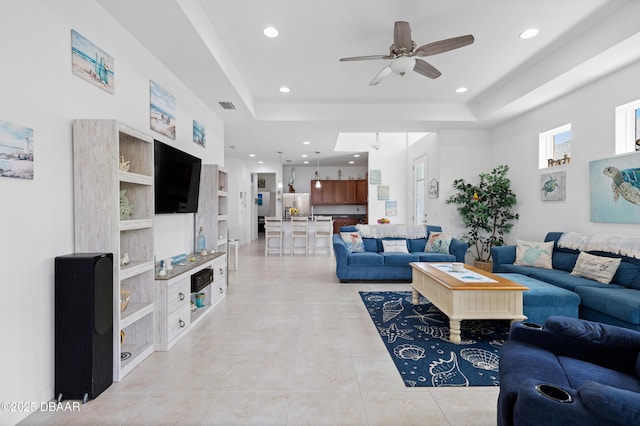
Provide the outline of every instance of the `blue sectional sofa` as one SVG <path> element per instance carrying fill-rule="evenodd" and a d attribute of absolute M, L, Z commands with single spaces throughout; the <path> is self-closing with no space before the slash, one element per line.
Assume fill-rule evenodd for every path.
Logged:
<path fill-rule="evenodd" d="M 556 425 L 640 425 L 640 332 L 609 325 L 571 318 L 557 316 L 548 318 L 543 327 L 533 328 L 522 322 L 513 322 L 508 340 L 503 344 L 500 355 L 499 372 L 500 390 L 497 407 L 497 426 Z"/>
<path fill-rule="evenodd" d="M 433 253 L 424 251 L 428 236 L 430 232 L 442 232 L 442 227 L 427 225 L 425 238 L 363 238 L 365 252 L 350 252 L 340 234 L 333 234 L 333 249 L 336 261 L 336 273 L 341 283 L 345 283 L 352 280 L 367 281 L 410 281 L 412 277 L 412 270 L 408 263 L 413 262 L 463 262 L 468 248 L 468 244 L 460 240 L 453 238 L 449 247 L 449 253 Z M 408 253 L 384 253 L 382 240 L 402 240 L 406 241 Z M 357 227 L 342 227 L 340 232 L 357 232 Z"/>
<path fill-rule="evenodd" d="M 608 252 L 591 250 L 586 252 L 595 255 L 621 259 L 620 264 L 610 284 L 604 284 L 594 280 L 570 274 L 574 267 L 580 251 L 575 249 L 559 247 L 558 242 L 562 236 L 563 232 L 549 232 L 545 238 L 546 243 L 553 241 L 552 263 L 553 269 L 545 269 L 531 266 L 515 265 L 516 251 L 516 245 L 493 247 L 491 251 L 493 262 L 493 272 L 521 274 L 552 285 L 574 292 L 580 297 L 579 318 L 610 324 L 640 331 L 640 259 Z"/>

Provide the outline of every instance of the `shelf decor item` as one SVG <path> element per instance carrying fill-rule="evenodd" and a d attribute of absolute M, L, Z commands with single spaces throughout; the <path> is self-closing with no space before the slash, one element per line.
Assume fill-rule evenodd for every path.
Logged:
<path fill-rule="evenodd" d="M 511 180 L 506 176 L 509 169 L 508 165 L 500 165 L 488 173 L 480 173 L 478 184 L 471 184 L 462 179 L 455 179 L 452 186 L 457 192 L 446 200 L 446 204 L 456 204 L 462 221 L 467 229 L 467 234 L 461 239 L 468 243 L 473 251 L 476 262 L 489 263 L 491 247 L 504 245 L 504 235 L 510 232 L 514 221 L 519 219 L 519 214 L 512 211 L 516 204 L 516 195 L 511 189 Z M 486 264 L 480 263 L 476 266 L 488 268 Z"/>
<path fill-rule="evenodd" d="M 120 311 L 123 312 L 125 311 L 128 305 L 131 298 L 131 291 L 129 290 L 121 289 L 120 292 Z"/>
<path fill-rule="evenodd" d="M 133 211 L 133 207 L 130 203 L 129 199 L 126 196 L 126 190 L 120 190 L 120 220 L 129 220 Z"/>
<path fill-rule="evenodd" d="M 196 305 L 199 309 L 200 308 L 204 306 L 205 297 L 205 293 L 197 293 L 196 296 Z"/>

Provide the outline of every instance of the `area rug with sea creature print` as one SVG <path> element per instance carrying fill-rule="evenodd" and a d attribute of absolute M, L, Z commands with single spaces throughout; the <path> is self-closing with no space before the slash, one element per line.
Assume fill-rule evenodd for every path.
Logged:
<path fill-rule="evenodd" d="M 421 296 L 419 305 L 414 306 L 411 302 L 412 296 L 411 291 L 401 291 L 395 292 L 386 291 L 382 292 L 360 292 L 361 297 L 387 349 L 407 387 L 478 386 L 499 386 L 498 370 L 500 351 L 503 343 L 508 337 L 509 321 L 497 320 L 465 320 L 461 322 L 462 340 L 461 344 L 451 343 L 449 339 L 449 320 L 444 314 L 425 298 Z"/>

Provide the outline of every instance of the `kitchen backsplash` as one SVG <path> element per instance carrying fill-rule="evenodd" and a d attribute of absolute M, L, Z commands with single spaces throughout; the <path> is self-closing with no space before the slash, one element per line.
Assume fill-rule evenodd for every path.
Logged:
<path fill-rule="evenodd" d="M 323 205 L 319 206 L 313 206 L 313 215 L 327 215 L 350 214 L 365 215 L 366 211 L 365 206 L 361 205 Z"/>

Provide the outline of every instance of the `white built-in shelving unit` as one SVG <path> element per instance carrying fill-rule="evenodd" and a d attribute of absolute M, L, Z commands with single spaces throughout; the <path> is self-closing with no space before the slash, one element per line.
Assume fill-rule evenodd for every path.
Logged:
<path fill-rule="evenodd" d="M 228 170 L 218 165 L 202 165 L 201 180 L 198 210 L 195 223 L 195 234 L 197 238 L 200 227 L 202 227 L 206 240 L 208 248 L 212 248 L 217 251 L 227 251 L 228 229 Z"/>
<path fill-rule="evenodd" d="M 114 381 L 119 381 L 154 351 L 154 235 L 153 231 L 154 215 L 154 180 L 153 137 L 131 128 L 115 120 L 83 119 L 73 121 L 75 252 L 101 252 L 114 253 L 114 284 L 113 303 L 114 325 Z M 122 190 L 132 207 L 131 216 L 120 218 L 120 207 Z M 125 310 L 121 312 L 121 289 L 130 291 L 130 301 Z M 130 262 L 121 266 L 119 261 L 126 252 L 129 256 Z M 128 164 L 128 171 L 118 165 L 122 157 Z"/>

